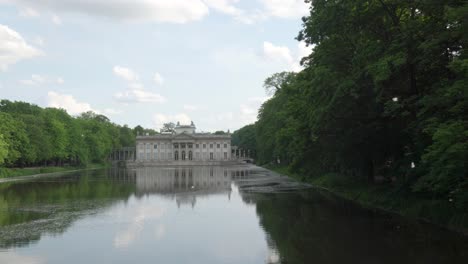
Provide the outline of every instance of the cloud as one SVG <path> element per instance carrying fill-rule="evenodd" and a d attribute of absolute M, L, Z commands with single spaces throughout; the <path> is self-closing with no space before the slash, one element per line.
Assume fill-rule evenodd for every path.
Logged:
<path fill-rule="evenodd" d="M 305 3 L 304 0 L 260 0 L 264 7 L 266 11 L 270 16 L 282 18 L 300 18 L 309 14 L 309 4 Z"/>
<path fill-rule="evenodd" d="M 143 84 L 139 83 L 129 83 L 129 88 L 133 90 L 143 90 L 144 88 Z"/>
<path fill-rule="evenodd" d="M 43 55 L 43 52 L 28 44 L 25 41 L 21 35 L 7 26 L 0 24 L 0 71 L 6 71 L 8 66 L 16 63 L 21 60 L 32 58 L 38 56 Z"/>
<path fill-rule="evenodd" d="M 192 120 L 187 114 L 183 113 L 181 113 L 173 115 L 167 115 L 158 113 L 153 115 L 153 124 L 155 128 L 162 128 L 163 124 L 165 123 L 172 122 L 176 123 L 179 122 L 182 124 L 190 124 Z"/>
<path fill-rule="evenodd" d="M 52 14 L 52 22 L 56 25 L 61 25 L 62 23 L 62 21 L 60 17 L 54 14 L 53 16 Z"/>
<path fill-rule="evenodd" d="M 38 17 L 40 16 L 39 12 L 38 12 L 34 9 L 29 7 L 25 7 L 20 9 L 19 14 L 21 17 L 25 17 L 29 18 Z"/>
<path fill-rule="evenodd" d="M 283 70 L 298 72 L 304 68 L 300 64 L 301 59 L 304 57 L 309 56 L 312 51 L 313 47 L 307 45 L 303 42 L 298 42 L 297 51 L 293 54 L 296 56 L 293 56 L 291 51 L 288 47 L 284 46 L 277 46 L 271 43 L 272 42 L 265 41 L 263 45 L 263 55 L 265 59 L 281 64 L 284 64 L 286 68 Z"/>
<path fill-rule="evenodd" d="M 17 4 L 21 7 L 30 7 L 58 14 L 67 13 L 78 13 L 92 16 L 109 18 L 120 21 L 141 22 L 156 22 L 179 23 L 186 23 L 192 21 L 200 20 L 210 12 L 206 4 L 200 0 L 121 0 L 117 1 L 101 0 L 86 1 L 80 0 L 10 0 L 10 2 Z"/>
<path fill-rule="evenodd" d="M 183 109 L 187 111 L 194 111 L 198 110 L 199 107 L 195 105 L 193 105 L 185 104 L 184 106 L 183 104 Z"/>
<path fill-rule="evenodd" d="M 253 123 L 257 120 L 258 110 L 263 103 L 269 99 L 271 98 L 269 97 L 249 97 L 245 103 L 240 105 L 240 122 L 245 125 Z"/>
<path fill-rule="evenodd" d="M 276 46 L 270 42 L 266 41 L 263 44 L 263 53 L 266 59 L 274 61 L 283 62 L 287 62 L 285 63 L 292 64 L 293 62 L 293 58 L 291 54 L 291 52 L 289 48 L 285 46 Z"/>
<path fill-rule="evenodd" d="M 103 111 L 104 114 L 111 115 L 117 115 L 122 113 L 122 111 L 121 110 L 117 110 L 112 108 L 105 108 Z"/>
<path fill-rule="evenodd" d="M 42 75 L 36 74 L 32 74 L 30 79 L 24 79 L 19 81 L 20 84 L 27 85 L 32 85 L 53 84 L 58 84 L 60 85 L 64 83 L 63 77 L 62 79 L 61 77 L 55 78 L 50 78 Z"/>
<path fill-rule="evenodd" d="M 139 79 L 138 75 L 128 68 L 116 65 L 116 66 L 113 67 L 113 71 L 115 75 L 127 81 L 138 81 Z"/>
<path fill-rule="evenodd" d="M 243 11 L 231 4 L 239 2 L 239 0 L 204 0 L 204 1 L 209 7 L 214 9 L 218 11 L 229 15 L 237 16 L 242 15 Z"/>
<path fill-rule="evenodd" d="M 132 89 L 128 89 L 127 91 L 121 92 L 116 93 L 114 96 L 118 101 L 126 103 L 164 103 L 166 100 L 166 98 L 159 94 L 146 91 L 142 89 L 140 90 Z"/>
<path fill-rule="evenodd" d="M 161 73 L 156 72 L 154 75 L 153 79 L 156 84 L 161 85 L 164 83 L 164 78 L 159 74 Z"/>
<path fill-rule="evenodd" d="M 91 104 L 78 102 L 72 95 L 62 94 L 53 91 L 49 91 L 47 97 L 47 106 L 50 107 L 65 109 L 68 113 L 72 115 L 76 115 L 85 112 L 90 111 L 99 112 L 94 110 L 93 109 L 90 105 Z"/>
<path fill-rule="evenodd" d="M 114 66 L 113 71 L 115 75 L 127 81 L 129 86 L 127 90 L 114 94 L 114 98 L 119 101 L 125 103 L 164 103 L 167 99 L 162 95 L 145 90 L 144 85 L 139 82 L 139 77 L 137 73 L 130 69 L 125 67 L 119 66 Z M 154 77 L 154 81 L 162 84 L 163 80 L 162 76 L 157 72 Z"/>
<path fill-rule="evenodd" d="M 33 41 L 34 43 L 40 46 L 44 46 L 45 42 L 43 38 L 39 36 L 38 36 L 34 38 Z"/>

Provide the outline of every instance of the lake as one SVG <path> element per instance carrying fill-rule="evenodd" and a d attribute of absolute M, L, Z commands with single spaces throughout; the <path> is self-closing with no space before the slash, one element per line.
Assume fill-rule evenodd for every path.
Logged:
<path fill-rule="evenodd" d="M 468 263 L 468 238 L 432 225 L 377 211 L 363 208 L 329 193 L 295 181 L 289 178 L 253 165 L 239 165 L 222 167 L 148 167 L 129 170 L 116 168 L 68 173 L 60 175 L 0 183 L 0 263 L 198 263 L 393 263 Z"/>

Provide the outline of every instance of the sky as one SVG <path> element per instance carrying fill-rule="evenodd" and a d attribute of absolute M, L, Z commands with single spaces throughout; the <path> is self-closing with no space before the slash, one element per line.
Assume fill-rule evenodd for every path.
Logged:
<path fill-rule="evenodd" d="M 167 122 L 195 123 L 198 131 L 235 130 L 256 121 L 258 109 L 268 97 L 263 86 L 264 80 L 274 73 L 284 71 L 301 71 L 300 59 L 310 54 L 311 48 L 295 39 L 302 26 L 301 18 L 309 13 L 309 6 L 301 0 L 0 0 L 0 98 L 15 101 L 25 101 L 44 107 L 62 108 L 74 116 L 86 111 L 93 111 L 105 115 L 117 124 L 158 129 Z"/>

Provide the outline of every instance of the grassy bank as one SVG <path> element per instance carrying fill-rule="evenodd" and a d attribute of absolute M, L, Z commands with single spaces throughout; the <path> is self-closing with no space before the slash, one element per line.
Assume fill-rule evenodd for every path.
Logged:
<path fill-rule="evenodd" d="M 358 181 L 334 174 L 326 174 L 319 177 L 308 177 L 290 172 L 286 167 L 264 166 L 266 168 L 327 190 L 343 198 L 354 201 L 365 207 L 373 208 L 377 208 L 399 214 L 409 218 L 424 220 L 468 235 L 468 207 L 466 201 L 463 197 L 450 197 L 445 199 L 430 197 L 427 195 L 414 193 L 403 186 L 396 184 L 385 183 L 379 184 L 369 183 L 365 181 Z"/>
<path fill-rule="evenodd" d="M 43 167 L 21 168 L 0 168 L 0 178 L 8 178 L 22 176 L 26 176 L 40 174 L 60 172 L 64 172 L 83 169 L 92 169 L 105 168 L 108 164 L 91 164 L 87 166 L 53 166 Z"/>

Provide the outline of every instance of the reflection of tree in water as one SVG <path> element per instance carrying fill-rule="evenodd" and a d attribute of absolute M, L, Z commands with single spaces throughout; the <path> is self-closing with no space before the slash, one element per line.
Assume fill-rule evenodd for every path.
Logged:
<path fill-rule="evenodd" d="M 360 208 L 346 201 L 312 190 L 299 193 L 292 193 L 250 194 L 248 200 L 255 200 L 260 223 L 267 234 L 267 240 L 270 247 L 278 250 L 282 263 L 346 263 L 350 262 L 369 263 L 467 263 L 468 255 L 468 240 L 458 236 L 425 224 L 421 224 L 405 222 L 397 217 L 385 215 Z"/>
<path fill-rule="evenodd" d="M 82 217 L 101 211 L 103 207 L 107 207 L 120 200 L 126 200 L 134 190 L 134 185 L 130 185 L 124 181 L 119 181 L 103 176 L 107 173 L 102 170 L 99 171 L 90 171 L 71 174 L 62 177 L 46 178 L 39 179 L 35 181 L 13 182 L 0 185 L 0 247 L 5 248 L 28 245 L 29 243 L 38 241 L 43 234 L 61 234 L 74 222 Z"/>

